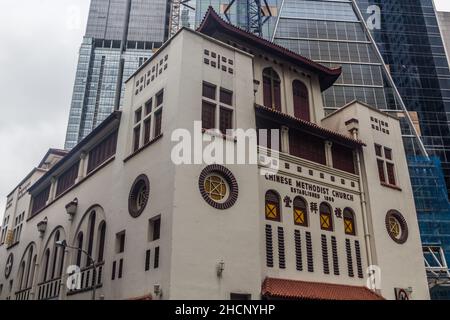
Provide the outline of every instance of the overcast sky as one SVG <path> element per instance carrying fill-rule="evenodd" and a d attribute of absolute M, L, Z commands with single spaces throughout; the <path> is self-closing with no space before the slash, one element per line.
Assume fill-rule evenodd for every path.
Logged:
<path fill-rule="evenodd" d="M 63 148 L 65 134 L 79 49 L 85 27 L 90 0 L 0 0 L 0 129 L 0 219 L 3 215 L 7 194 L 36 166 L 50 147 Z M 450 11 L 450 0 L 436 0 L 438 9 Z"/>

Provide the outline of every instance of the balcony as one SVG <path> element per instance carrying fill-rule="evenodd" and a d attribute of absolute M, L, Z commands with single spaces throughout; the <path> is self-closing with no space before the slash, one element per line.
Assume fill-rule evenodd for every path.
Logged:
<path fill-rule="evenodd" d="M 27 288 L 16 292 L 15 295 L 15 300 L 24 301 L 26 300 L 30 300 L 31 288 Z"/>
<path fill-rule="evenodd" d="M 79 283 L 79 287 L 75 289 L 69 289 L 68 295 L 74 295 L 80 293 L 91 291 L 94 287 L 98 288 L 102 287 L 103 271 L 104 266 L 104 262 L 95 265 L 95 276 L 94 273 L 94 269 L 91 265 L 81 270 L 80 278 Z"/>
<path fill-rule="evenodd" d="M 37 293 L 38 291 L 37 298 L 39 300 L 51 300 L 56 299 L 59 297 L 60 289 L 61 278 L 56 278 L 58 279 L 54 279 L 38 284 L 38 286 Z"/>

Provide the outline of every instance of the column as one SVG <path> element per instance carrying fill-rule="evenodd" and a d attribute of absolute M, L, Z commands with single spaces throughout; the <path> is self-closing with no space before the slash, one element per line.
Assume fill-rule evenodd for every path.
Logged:
<path fill-rule="evenodd" d="M 283 126 L 282 125 L 280 135 L 281 133 L 281 143 L 280 150 L 281 152 L 289 154 L 289 128 L 285 126 Z"/>
<path fill-rule="evenodd" d="M 326 165 L 329 167 L 333 167 L 332 151 L 332 147 L 333 143 L 330 141 L 326 141 L 325 144 L 325 149 L 326 161 Z"/>

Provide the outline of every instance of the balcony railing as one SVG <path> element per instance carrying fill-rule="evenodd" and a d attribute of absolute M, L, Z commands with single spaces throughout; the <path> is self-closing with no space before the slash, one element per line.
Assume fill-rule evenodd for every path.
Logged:
<path fill-rule="evenodd" d="M 30 298 L 31 288 L 27 288 L 16 292 L 15 295 L 15 300 L 29 300 Z"/>
<path fill-rule="evenodd" d="M 38 300 L 46 300 L 55 299 L 59 297 L 60 289 L 61 278 L 57 278 L 59 279 L 54 279 L 38 284 L 37 297 Z"/>
<path fill-rule="evenodd" d="M 95 265 L 95 276 L 94 273 L 94 268 L 91 266 L 85 268 L 81 270 L 80 278 L 80 284 L 79 288 L 73 289 L 69 289 L 68 295 L 71 295 L 88 291 L 92 290 L 94 287 L 98 288 L 102 286 L 103 272 L 104 262 Z"/>

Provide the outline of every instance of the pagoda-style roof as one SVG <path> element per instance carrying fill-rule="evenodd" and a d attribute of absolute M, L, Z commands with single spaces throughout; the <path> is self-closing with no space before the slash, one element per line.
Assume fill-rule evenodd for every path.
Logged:
<path fill-rule="evenodd" d="M 244 46 L 249 45 L 275 55 L 281 59 L 289 62 L 313 73 L 318 75 L 322 92 L 327 89 L 338 79 L 343 69 L 339 68 L 332 69 L 313 61 L 290 50 L 267 40 L 254 34 L 248 32 L 227 22 L 220 17 L 211 6 L 210 6 L 201 24 L 196 31 L 220 40 L 220 35 L 224 34 L 234 39 Z"/>

